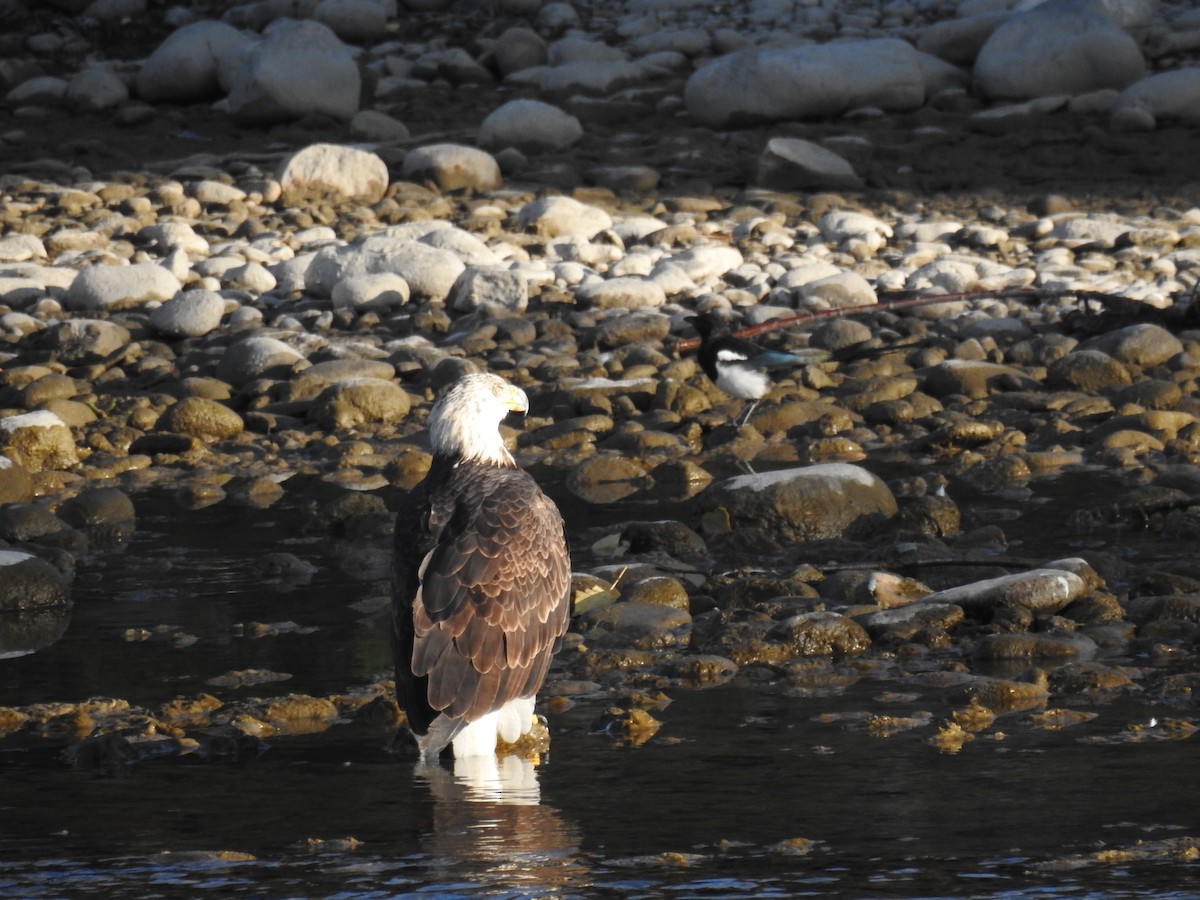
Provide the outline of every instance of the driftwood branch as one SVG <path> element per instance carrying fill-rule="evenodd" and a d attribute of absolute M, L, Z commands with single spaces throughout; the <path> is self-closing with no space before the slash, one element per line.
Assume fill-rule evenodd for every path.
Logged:
<path fill-rule="evenodd" d="M 847 317 L 865 313 L 891 311 L 950 302 L 970 301 L 990 298 L 1027 301 L 1053 299 L 1073 295 L 1085 300 L 1102 302 L 1106 301 L 1130 303 L 1130 298 L 1099 292 L 1088 292 L 1066 289 L 1010 288 L 998 290 L 982 290 L 935 294 L 923 294 L 915 295 L 904 292 L 883 295 L 879 303 L 848 307 L 810 311 L 793 316 L 778 318 L 732 332 L 736 337 L 747 338 L 772 330 L 789 328 L 828 318 Z M 673 348 L 678 354 L 694 350 L 700 346 L 699 337 L 677 340 Z"/>

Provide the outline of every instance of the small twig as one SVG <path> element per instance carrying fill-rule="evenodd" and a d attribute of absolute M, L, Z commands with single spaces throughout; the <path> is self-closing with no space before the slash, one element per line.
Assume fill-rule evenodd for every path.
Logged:
<path fill-rule="evenodd" d="M 969 567 L 992 567 L 1032 569 L 1041 567 L 1044 562 L 1027 558 L 1011 557 L 945 558 L 905 560 L 897 559 L 855 563 L 834 563 L 820 567 L 823 573 L 858 570 L 893 569 L 915 569 L 958 566 Z"/>

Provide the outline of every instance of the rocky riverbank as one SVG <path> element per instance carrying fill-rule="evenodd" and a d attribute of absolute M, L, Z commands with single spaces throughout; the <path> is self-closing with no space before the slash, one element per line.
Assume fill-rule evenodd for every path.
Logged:
<path fill-rule="evenodd" d="M 55 101 L 11 93 L 5 110 L 0 251 L 0 503 L 0 608 L 27 614 L 69 602 L 71 577 L 135 525 L 139 491 L 168 487 L 191 503 L 273 504 L 298 475 L 326 481 L 345 492 L 328 519 L 386 555 L 384 488 L 410 488 L 429 465 L 424 423 L 435 392 L 466 369 L 489 368 L 528 390 L 534 409 L 513 443 L 520 463 L 566 483 L 584 510 L 634 495 L 669 502 L 678 516 L 593 528 L 586 513 L 571 522 L 581 614 L 547 694 L 561 706 L 659 691 L 749 679 L 789 690 L 828 690 L 863 674 L 962 689 L 937 720 L 878 722 L 880 732 L 928 726 L 936 744 L 952 750 L 1001 714 L 1136 693 L 1187 708 L 1194 689 L 1200 573 L 1186 555 L 1128 561 L 1105 547 L 1125 527 L 1150 527 L 1185 540 L 1196 532 L 1200 340 L 1189 311 L 1200 265 L 1200 211 L 1194 191 L 1195 126 L 1155 119 L 1153 132 L 1114 126 L 1116 87 L 1108 107 L 999 105 L 947 84 L 912 109 L 888 110 L 863 102 L 847 118 L 726 130 L 700 125 L 684 97 L 696 66 L 680 48 L 627 50 L 623 72 L 640 60 L 640 88 L 511 108 L 515 81 L 493 70 L 499 38 L 521 24 L 548 44 L 565 33 L 533 19 L 487 19 L 494 41 L 472 59 L 489 81 L 429 35 L 459 38 L 475 19 L 424 12 L 387 21 L 420 26 L 420 46 L 364 50 L 378 99 L 397 91 L 384 119 L 312 110 L 258 126 L 225 105 L 175 106 L 130 94 L 113 106 L 70 115 Z M 0 730 L 93 740 L 74 760 L 108 759 L 159 734 L 174 735 L 173 753 L 197 748 L 196 733 L 323 727 L 362 708 L 388 719 L 386 684 L 354 695 L 249 705 L 192 696 L 143 713 L 99 703 L 2 710 Z M 788 372 L 742 428 L 740 403 L 720 393 L 676 343 L 694 336 L 684 319 L 699 309 L 721 311 L 745 326 L 848 306 L 855 313 L 759 334 L 765 345 L 826 348 L 835 359 Z M 981 523 L 971 507 L 1001 496 L 1020 506 L 1035 482 L 1099 471 L 1118 492 L 1079 502 L 1079 557 L 1043 558 L 1019 537 L 1031 521 Z M 837 181 L 846 169 L 798 162 L 800 136 L 849 162 L 855 181 Z M 634 742 L 654 733 L 650 715 L 631 712 L 603 724 Z M 862 4 L 876 17 L 867 29 L 839 18 L 842 37 L 876 39 L 894 5 Z M 535 94 L 553 100 L 553 78 L 583 77 L 579 68 L 538 75 Z M 395 122 L 405 130 L 351 149 L 341 143 Z M 926 306 L 889 310 L 891 298 L 956 295 Z"/>

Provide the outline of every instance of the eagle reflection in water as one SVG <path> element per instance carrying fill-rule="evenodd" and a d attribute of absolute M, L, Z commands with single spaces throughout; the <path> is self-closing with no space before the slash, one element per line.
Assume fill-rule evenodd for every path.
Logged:
<path fill-rule="evenodd" d="M 579 857 L 580 834 L 578 828 L 556 809 L 541 802 L 537 770 L 531 761 L 514 755 L 494 756 L 455 758 L 453 768 L 435 763 L 418 763 L 414 772 L 416 785 L 427 785 L 433 800 L 433 829 L 421 839 L 423 849 L 453 872 L 453 879 L 550 895 L 564 889 L 577 889 L 587 884 L 587 869 Z"/>

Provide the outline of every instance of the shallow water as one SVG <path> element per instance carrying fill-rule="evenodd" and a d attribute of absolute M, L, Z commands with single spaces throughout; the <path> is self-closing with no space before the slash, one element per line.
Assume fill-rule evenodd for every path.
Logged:
<path fill-rule="evenodd" d="M 935 723 L 952 707 L 943 692 L 866 670 L 841 694 L 745 685 L 673 691 L 658 736 L 640 748 L 622 747 L 589 729 L 604 704 L 584 702 L 552 718 L 553 750 L 537 769 L 511 761 L 493 771 L 421 770 L 386 753 L 390 729 L 362 722 L 336 725 L 319 734 L 270 738 L 266 753 L 232 764 L 173 756 L 106 773 L 74 769 L 38 739 L 0 740 L 0 896 L 193 897 L 616 896 L 625 897 L 1196 897 L 1197 864 L 1172 841 L 1200 834 L 1200 795 L 1194 740 L 1118 740 L 1130 727 L 1188 712 L 1150 701 L 1125 700 L 1094 707 L 1097 719 L 1060 731 L 1008 726 L 1006 719 L 953 756 L 928 745 L 934 725 L 883 738 L 869 734 L 864 713 L 904 716 L 931 710 Z M 207 691 L 225 699 L 295 692 L 325 695 L 367 683 L 389 667 L 387 641 L 371 617 L 387 586 L 362 566 L 351 575 L 339 569 L 327 535 L 304 529 L 315 493 L 291 484 L 285 499 L 263 511 L 226 504 L 186 510 L 167 494 L 137 494 L 138 531 L 122 548 L 80 562 L 70 620 L 62 639 L 33 653 L 0 660 L 0 706 L 107 696 L 150 705 Z M 1106 488 L 1098 482 L 1082 493 L 1078 484 L 1041 484 L 1030 497 L 973 504 L 972 517 L 1028 520 L 1024 545 L 1009 550 L 1050 559 L 1096 538 L 1069 533 L 1062 495 L 1094 497 Z M 309 584 L 266 583 L 255 567 L 262 554 L 283 548 L 320 566 Z M 569 521 L 661 517 L 636 498 L 602 509 L 571 505 Z M 290 674 L 289 680 L 237 689 L 207 683 L 230 671 L 248 668 Z M 1106 549 L 1130 558 L 1184 551 L 1135 532 Z M 313 630 L 253 638 L 237 624 L 289 622 Z M 1099 849 L 1137 850 L 1147 859 L 1089 859 Z M 145 640 L 130 640 L 127 629 L 167 627 Z"/>

